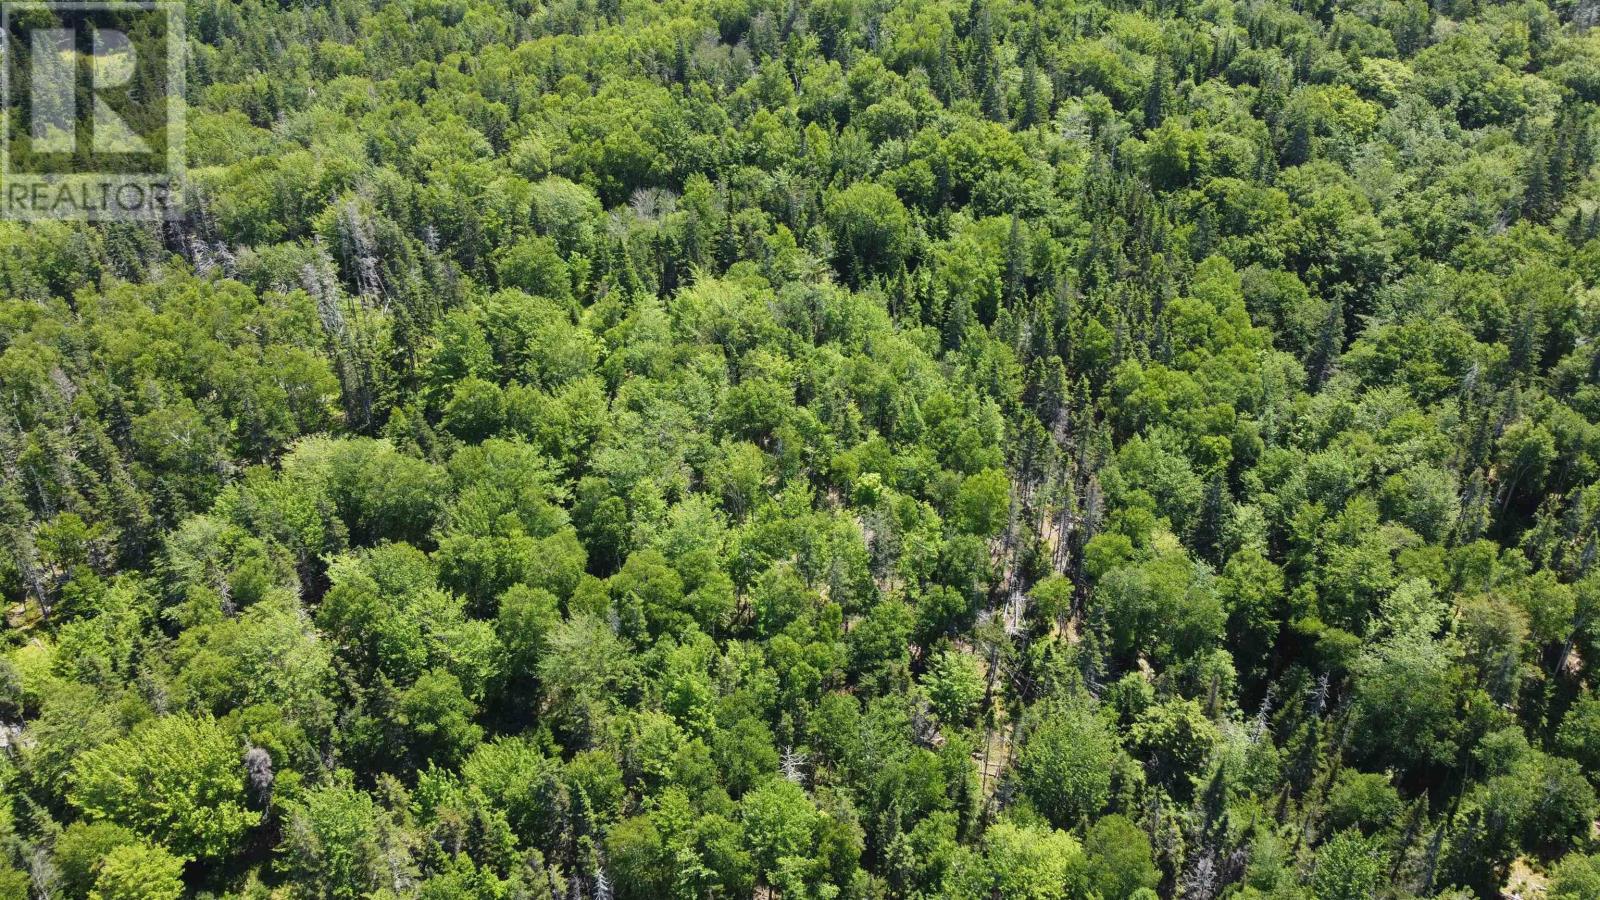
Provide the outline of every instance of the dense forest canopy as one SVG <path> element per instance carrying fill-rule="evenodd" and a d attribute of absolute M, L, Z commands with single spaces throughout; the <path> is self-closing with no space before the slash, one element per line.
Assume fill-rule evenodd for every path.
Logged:
<path fill-rule="evenodd" d="M 1593 0 L 674 0 L 188 0 L 188 197 L 183 219 L 158 225 L 0 222 L 0 592 L 0 896 L 82 900 L 221 898 L 1200 900 L 1600 897 L 1600 342 L 1599 30 Z"/>

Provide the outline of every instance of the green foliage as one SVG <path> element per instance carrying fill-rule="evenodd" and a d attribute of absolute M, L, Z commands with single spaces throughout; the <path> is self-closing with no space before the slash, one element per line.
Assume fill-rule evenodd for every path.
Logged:
<path fill-rule="evenodd" d="M 1038 810 L 1059 827 L 1069 828 L 1097 815 L 1109 797 L 1112 764 L 1116 750 L 1115 740 L 1096 708 L 1082 702 L 1073 702 L 1047 712 L 1030 737 L 1019 764 L 1019 771 L 1024 791 Z"/>
<path fill-rule="evenodd" d="M 93 888 L 102 862 L 111 851 L 123 846 L 135 844 L 139 838 L 132 831 L 112 822 L 95 822 L 77 821 L 68 826 L 57 839 L 54 857 L 62 889 L 73 897 L 86 897 Z"/>
<path fill-rule="evenodd" d="M 1569 709 L 1556 734 L 1556 745 L 1563 754 L 1577 761 L 1589 772 L 1600 770 L 1600 697 L 1586 696 Z"/>
<path fill-rule="evenodd" d="M 1111 815 L 1100 819 L 1090 828 L 1084 840 L 1084 848 L 1088 856 L 1089 884 L 1103 897 L 1132 897 L 1142 890 L 1153 891 L 1158 885 L 1160 874 L 1155 865 L 1148 836 L 1129 819 L 1121 815 Z"/>
<path fill-rule="evenodd" d="M 245 808 L 243 755 L 231 735 L 212 719 L 173 714 L 141 724 L 127 737 L 117 739 L 83 754 L 73 766 L 71 801 L 91 818 L 107 820 L 158 841 L 175 852 L 202 858 L 221 857 L 235 850 L 259 816 Z"/>
<path fill-rule="evenodd" d="M 1192 788 L 1188 780 L 1201 771 L 1219 737 L 1215 725 L 1205 714 L 1196 700 L 1174 700 L 1155 704 L 1139 715 L 1131 729 L 1134 746 L 1139 749 L 1141 757 L 1153 760 L 1152 775 L 1167 784 L 1175 796 L 1186 796 Z"/>
<path fill-rule="evenodd" d="M 1328 806 L 1328 822 L 1336 829 L 1358 828 L 1368 834 L 1385 829 L 1394 823 L 1402 813 L 1402 799 L 1386 775 L 1344 770 L 1329 795 Z"/>
<path fill-rule="evenodd" d="M 1020 900 L 1062 900 L 1082 896 L 1081 884 L 1086 861 L 1083 849 L 1077 839 L 1064 832 L 1041 826 L 1028 826 L 1002 821 L 991 827 L 985 838 L 982 859 L 973 861 L 967 871 L 958 871 L 948 892 L 949 896 L 974 899 L 995 894 Z"/>
<path fill-rule="evenodd" d="M 1312 880 L 1312 892 L 1316 900 L 1353 900 L 1373 896 L 1385 873 L 1388 860 L 1387 853 L 1368 839 L 1349 830 L 1334 835 L 1318 854 L 1318 864 Z"/>
<path fill-rule="evenodd" d="M 926 679 L 926 688 L 936 711 L 944 721 L 958 725 L 968 722 L 985 693 L 985 683 L 978 663 L 969 655 L 945 650 L 939 654 L 930 666 Z"/>
<path fill-rule="evenodd" d="M 969 533 L 987 537 L 994 536 L 1006 524 L 1010 499 L 1008 482 L 1003 473 L 994 469 L 987 469 L 970 477 L 963 482 L 956 498 L 956 516 L 963 529 Z"/>
<path fill-rule="evenodd" d="M 904 266 L 913 247 L 912 221 L 906 210 L 894 193 L 877 184 L 863 182 L 854 184 L 830 198 L 826 205 L 826 215 L 835 239 L 841 272 L 854 283 L 863 283 L 872 275 L 891 275 Z"/>
<path fill-rule="evenodd" d="M 767 878 L 775 876 L 788 860 L 801 860 L 810 857 L 820 814 L 801 788 L 788 781 L 774 778 L 744 797 L 739 804 L 739 820 L 742 824 L 752 861 L 758 873 Z"/>
<path fill-rule="evenodd" d="M 185 893 L 181 877 L 185 862 L 160 847 L 142 843 L 129 843 L 109 850 L 96 867 L 95 885 L 88 894 L 89 900 L 177 900 Z"/>
<path fill-rule="evenodd" d="M 310 897 L 339 899 L 361 897 L 384 888 L 393 888 L 407 873 L 394 869 L 404 850 L 401 837 L 387 812 L 377 806 L 369 795 L 345 785 L 334 783 L 310 790 L 289 805 L 285 817 L 283 855 L 278 864 Z"/>
<path fill-rule="evenodd" d="M 1503 896 L 1589 897 L 1600 746 L 1600 182 L 1594 177 L 1600 43 L 1585 3 L 1262 2 L 610 0 L 187 3 L 187 191 L 166 223 L 0 221 L 0 895 L 423 898 L 1271 898 Z"/>
<path fill-rule="evenodd" d="M 1554 900 L 1574 900 L 1593 895 L 1600 890 L 1600 861 L 1594 857 L 1575 853 L 1564 858 L 1556 868 L 1549 886 L 1548 895 Z"/>
<path fill-rule="evenodd" d="M 434 670 L 422 675 L 399 696 L 396 724 L 407 733 L 412 752 L 419 761 L 449 766 L 457 765 L 482 738 L 483 729 L 472 720 L 477 708 L 463 693 L 460 680 L 450 672 Z"/>

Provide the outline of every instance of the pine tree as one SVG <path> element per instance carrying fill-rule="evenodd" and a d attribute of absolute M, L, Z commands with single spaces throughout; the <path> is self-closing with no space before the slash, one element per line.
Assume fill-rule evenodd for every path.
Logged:
<path fill-rule="evenodd" d="M 1226 533 L 1228 522 L 1232 515 L 1233 502 L 1228 490 L 1224 471 L 1220 467 L 1212 475 L 1204 497 L 1193 541 L 1208 561 L 1220 567 L 1226 556 Z"/>
<path fill-rule="evenodd" d="M 1529 163 L 1523 195 L 1522 211 L 1525 216 L 1537 222 L 1546 221 L 1553 202 L 1550 180 L 1550 167 L 1548 155 L 1542 149 L 1535 152 Z"/>
<path fill-rule="evenodd" d="M 1343 301 L 1335 301 L 1329 304 L 1327 314 L 1317 336 L 1311 358 L 1308 363 L 1308 372 L 1313 389 L 1320 389 L 1332 375 L 1343 345 L 1344 333 Z"/>
<path fill-rule="evenodd" d="M 1039 71 L 1034 55 L 1030 53 L 1024 66 L 1021 93 L 1022 108 L 1019 126 L 1025 129 L 1034 127 L 1042 121 L 1043 115 L 1038 85 Z"/>
<path fill-rule="evenodd" d="M 1212 254 L 1215 241 L 1215 216 L 1210 207 L 1205 205 L 1199 212 L 1189 239 L 1189 248 L 1190 258 L 1195 262 L 1199 262 Z"/>
<path fill-rule="evenodd" d="M 999 66 L 997 40 L 994 34 L 990 11 L 980 0 L 975 0 L 969 13 L 970 30 L 968 35 L 967 68 L 973 96 L 977 98 L 985 115 L 993 121 L 1003 122 L 1006 118 Z"/>
<path fill-rule="evenodd" d="M 1150 82 L 1146 92 L 1143 111 L 1145 128 L 1150 129 L 1156 128 L 1164 120 L 1171 77 L 1167 60 L 1164 54 L 1157 54 Z"/>
<path fill-rule="evenodd" d="M 1312 129 L 1309 115 L 1302 105 L 1297 103 L 1289 109 L 1287 130 L 1282 157 L 1283 165 L 1294 166 L 1302 164 L 1310 160 L 1312 153 Z"/>
<path fill-rule="evenodd" d="M 929 76 L 930 84 L 935 94 L 942 103 L 948 106 L 955 102 L 958 92 L 958 78 L 955 66 L 955 57 L 954 48 L 948 34 L 941 31 L 937 52 Z"/>
<path fill-rule="evenodd" d="M 1004 271 L 1003 302 L 1006 307 L 1014 309 L 1019 306 L 1026 295 L 1025 279 L 1026 275 L 1027 249 L 1020 218 L 1013 212 L 1010 229 L 1004 250 Z"/>
<path fill-rule="evenodd" d="M 1509 365 L 1514 372 L 1528 373 L 1537 360 L 1541 329 L 1541 318 L 1538 307 L 1533 302 L 1525 302 L 1525 307 L 1512 336 L 1510 343 L 1510 354 Z"/>
<path fill-rule="evenodd" d="M 999 64 L 997 54 L 989 57 L 988 74 L 983 83 L 983 88 L 980 94 L 983 111 L 990 120 L 1004 124 L 1008 119 Z"/>
<path fill-rule="evenodd" d="M 964 292 L 957 291 L 951 293 L 945 298 L 944 313 L 941 319 L 941 332 L 945 349 L 954 349 L 959 347 L 968 327 L 975 320 L 970 299 Z"/>
<path fill-rule="evenodd" d="M 1570 246 L 1578 247 L 1585 243 L 1585 215 L 1583 210 L 1580 206 L 1568 219 L 1563 235 Z"/>

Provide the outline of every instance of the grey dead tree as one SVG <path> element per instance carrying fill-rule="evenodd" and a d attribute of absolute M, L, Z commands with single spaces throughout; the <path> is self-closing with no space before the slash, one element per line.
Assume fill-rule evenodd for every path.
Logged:
<path fill-rule="evenodd" d="M 273 785 L 275 779 L 271 757 L 268 751 L 260 747 L 251 747 L 246 753 L 244 759 L 247 781 L 250 787 L 252 799 L 261 809 L 266 809 L 271 803 Z"/>
<path fill-rule="evenodd" d="M 802 787 L 806 786 L 807 779 L 804 769 L 809 760 L 806 752 L 793 748 L 789 748 L 784 750 L 780 758 L 780 771 L 787 780 Z"/>

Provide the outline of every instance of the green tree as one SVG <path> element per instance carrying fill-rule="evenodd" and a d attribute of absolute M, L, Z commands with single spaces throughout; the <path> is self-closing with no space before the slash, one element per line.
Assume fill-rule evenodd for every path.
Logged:
<path fill-rule="evenodd" d="M 157 840 L 177 853 L 202 858 L 220 858 L 233 851 L 259 818 L 246 807 L 243 754 L 235 738 L 211 718 L 198 718 L 180 714 L 161 717 L 140 725 L 129 735 L 84 753 L 73 766 L 70 798 L 90 818 L 107 820 Z"/>
<path fill-rule="evenodd" d="M 962 529 L 968 533 L 984 537 L 992 537 L 998 534 L 1008 521 L 1010 502 L 1010 485 L 1003 472 L 995 469 L 989 469 L 971 476 L 963 482 L 955 500 L 956 517 Z"/>
<path fill-rule="evenodd" d="M 1332 827 L 1340 830 L 1356 828 L 1369 835 L 1386 829 L 1400 817 L 1404 808 L 1402 799 L 1386 775 L 1347 769 L 1341 772 L 1329 796 L 1327 816 Z"/>
<path fill-rule="evenodd" d="M 1207 717 L 1197 700 L 1174 698 L 1151 706 L 1140 715 L 1133 725 L 1131 736 L 1140 758 L 1154 760 L 1153 773 L 1176 797 L 1186 798 L 1193 790 L 1192 776 L 1200 772 L 1220 738 L 1216 725 Z"/>
<path fill-rule="evenodd" d="M 872 182 L 858 182 L 832 196 L 826 204 L 826 218 L 831 231 L 840 269 L 850 283 L 860 285 L 874 275 L 887 276 L 899 270 L 907 261 L 914 248 L 913 224 L 910 215 L 893 192 Z"/>
<path fill-rule="evenodd" d="M 1600 697 L 1588 695 L 1581 698 L 1568 710 L 1557 731 L 1556 744 L 1561 753 L 1575 760 L 1591 773 L 1600 772 Z"/>
<path fill-rule="evenodd" d="M 422 675 L 399 698 L 396 723 L 407 735 L 411 751 L 419 763 L 433 762 L 440 765 L 453 766 L 459 763 L 483 737 L 483 729 L 472 720 L 478 708 L 463 693 L 460 680 L 448 671 L 433 670 Z"/>
<path fill-rule="evenodd" d="M 1373 896 L 1386 874 L 1388 866 L 1388 854 L 1378 843 L 1353 831 L 1344 831 L 1337 834 L 1318 850 L 1316 866 L 1312 878 L 1312 891 L 1317 900 L 1356 900 Z"/>
<path fill-rule="evenodd" d="M 790 860 L 811 860 L 815 851 L 815 834 L 820 822 L 821 815 L 803 789 L 788 781 L 774 777 L 745 795 L 739 805 L 739 816 L 756 870 L 770 882 Z"/>
<path fill-rule="evenodd" d="M 1020 900 L 1064 900 L 1084 896 L 1084 872 L 1086 860 L 1082 846 L 1069 833 L 1040 826 L 1024 826 L 1003 820 L 989 828 L 984 838 L 982 859 L 954 875 L 946 895 L 974 899 L 995 895 Z"/>
<path fill-rule="evenodd" d="M 1116 740 L 1094 706 L 1076 700 L 1047 711 L 1031 733 L 1019 761 L 1019 773 L 1023 790 L 1038 810 L 1059 827 L 1070 828 L 1098 814 L 1109 799 L 1113 764 L 1117 751 Z"/>
<path fill-rule="evenodd" d="M 53 858 L 60 880 L 61 887 L 72 897 L 86 897 L 93 887 L 101 863 L 108 853 L 121 846 L 138 843 L 138 836 L 128 829 L 108 821 L 93 822 L 79 821 L 67 826 L 56 840 Z"/>
<path fill-rule="evenodd" d="M 1394 761 L 1413 771 L 1433 765 L 1448 764 L 1456 752 L 1460 725 L 1456 713 L 1459 674 L 1454 665 L 1455 647 L 1415 633 L 1399 635 L 1364 652 L 1357 662 L 1358 679 L 1355 690 L 1356 718 L 1370 738 L 1363 753 L 1376 761 Z"/>
<path fill-rule="evenodd" d="M 95 884 L 88 894 L 89 900 L 178 900 L 185 892 L 182 876 L 185 861 L 158 846 L 137 842 L 118 846 L 108 851 L 96 868 Z"/>
<path fill-rule="evenodd" d="M 1574 853 L 1563 858 L 1556 867 L 1549 885 L 1548 896 L 1554 900 L 1581 900 L 1600 892 L 1600 858 Z"/>
<path fill-rule="evenodd" d="M 942 721 L 958 727 L 969 723 L 975 710 L 985 693 L 985 684 L 979 663 L 972 655 L 945 649 L 935 657 L 925 676 L 925 685 L 931 700 Z"/>
<path fill-rule="evenodd" d="M 1100 819 L 1090 828 L 1084 841 L 1084 848 L 1087 854 L 1090 885 L 1103 897 L 1132 897 L 1141 889 L 1154 891 L 1160 880 L 1160 874 L 1155 865 L 1149 839 L 1145 832 L 1123 815 L 1111 815 Z"/>
<path fill-rule="evenodd" d="M 406 876 L 410 865 L 403 835 L 395 826 L 388 812 L 379 807 L 369 795 L 337 780 L 307 791 L 289 804 L 285 812 L 283 855 L 277 866 L 310 896 L 332 900 L 362 897 L 379 890 L 396 888 Z"/>

